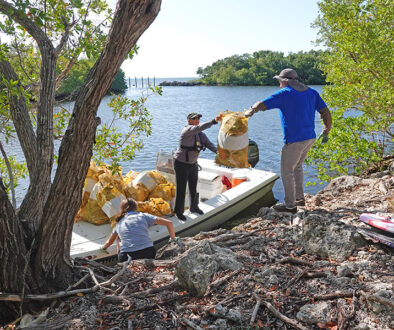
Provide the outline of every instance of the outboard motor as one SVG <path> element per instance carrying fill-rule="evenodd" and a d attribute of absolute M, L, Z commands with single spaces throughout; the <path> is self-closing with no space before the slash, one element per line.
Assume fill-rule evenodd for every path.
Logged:
<path fill-rule="evenodd" d="M 250 139 L 249 138 L 249 142 L 247 156 L 249 164 L 254 168 L 257 163 L 258 163 L 259 159 L 259 151 L 258 146 L 256 142 Z"/>

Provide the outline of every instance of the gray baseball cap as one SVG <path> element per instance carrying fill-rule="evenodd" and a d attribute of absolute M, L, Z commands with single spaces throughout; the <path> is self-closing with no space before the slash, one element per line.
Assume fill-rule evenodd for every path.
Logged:
<path fill-rule="evenodd" d="M 286 68 L 280 72 L 280 74 L 273 77 L 274 78 L 280 81 L 287 81 L 289 86 L 298 91 L 304 91 L 308 89 L 308 87 L 302 83 L 298 81 L 298 76 L 297 72 L 293 69 L 289 68 Z"/>
<path fill-rule="evenodd" d="M 202 116 L 203 115 L 193 112 L 191 113 L 189 113 L 187 117 L 187 119 L 192 119 L 201 118 Z"/>
<path fill-rule="evenodd" d="M 288 81 L 292 79 L 298 79 L 298 75 L 296 71 L 295 70 L 290 68 L 285 68 L 287 69 L 282 70 L 279 75 L 274 76 L 273 78 L 277 79 L 281 81 Z"/>

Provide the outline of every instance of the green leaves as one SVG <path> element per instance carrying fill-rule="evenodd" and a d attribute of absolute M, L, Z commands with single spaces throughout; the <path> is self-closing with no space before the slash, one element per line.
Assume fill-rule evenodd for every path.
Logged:
<path fill-rule="evenodd" d="M 309 155 L 307 162 L 316 166 L 321 180 L 328 181 L 331 177 L 346 174 L 358 174 L 374 163 L 379 162 L 386 153 L 392 153 L 392 141 L 390 146 L 390 141 L 393 137 L 392 126 L 394 122 L 394 93 L 393 76 L 394 60 L 391 43 L 393 39 L 392 19 L 394 15 L 394 2 L 386 0 L 324 0 L 319 2 L 320 14 L 314 25 L 320 29 L 320 42 L 330 50 L 324 56 L 321 66 L 330 84 L 324 87 L 324 93 L 323 97 L 331 109 L 335 109 L 333 115 L 333 128 L 330 134 L 330 139 L 326 146 L 315 144 Z"/>
<path fill-rule="evenodd" d="M 24 100 L 28 109 L 33 128 L 36 128 L 37 105 L 41 84 L 53 84 L 60 88 L 60 93 L 69 94 L 77 90 L 83 83 L 87 74 L 102 51 L 112 18 L 112 11 L 105 0 L 19 0 L 9 2 L 10 6 L 4 4 L 0 6 L 0 31 L 3 35 L 0 47 L 0 59 L 10 63 L 17 79 L 7 80 L 0 76 L 0 135 L 1 141 L 7 144 L 13 141 L 15 131 L 9 109 L 9 97 L 18 97 L 21 102 Z M 98 145 L 107 147 L 108 153 L 102 146 L 96 159 L 113 159 L 114 170 L 121 160 L 133 155 L 135 148 L 142 148 L 141 134 L 150 134 L 150 119 L 149 114 L 145 107 L 146 97 L 133 102 L 124 100 L 124 104 L 113 102 L 114 108 L 114 120 L 100 127 L 97 136 Z M 40 77 L 43 62 L 38 44 L 42 45 L 42 40 L 46 38 L 55 47 L 61 46 L 56 54 L 56 81 L 43 81 Z M 70 113 L 61 107 L 53 109 L 53 130 L 55 139 L 61 139 L 69 123 Z M 19 164 L 13 156 L 8 156 L 14 175 L 18 177 L 27 173 L 23 163 Z M 118 92 L 124 91 L 127 87 L 125 83 L 123 71 L 119 71 L 116 77 L 114 89 Z M 114 123 L 119 121 L 128 121 L 127 127 L 133 132 L 129 134 L 127 129 L 117 133 Z M 0 174 L 7 185 L 7 174 L 4 170 L 4 162 L 0 155 Z M 135 46 L 130 53 L 130 57 L 139 50 Z M 48 128 L 52 129 L 50 122 Z"/>
<path fill-rule="evenodd" d="M 276 85 L 278 82 L 272 77 L 279 73 L 283 68 L 290 67 L 296 69 L 303 82 L 307 84 L 325 84 L 325 78 L 318 66 L 323 51 L 315 51 L 291 53 L 287 56 L 280 52 L 266 51 L 253 52 L 253 55 L 245 54 L 241 56 L 235 55 L 215 62 L 211 65 L 204 68 L 198 68 L 197 72 L 201 77 L 202 82 L 208 84 L 231 85 Z"/>
<path fill-rule="evenodd" d="M 124 96 L 113 96 L 108 105 L 112 110 L 112 117 L 111 121 L 104 123 L 98 127 L 96 134 L 96 142 L 94 146 L 94 152 L 93 159 L 97 164 L 104 163 L 109 164 L 110 168 L 115 172 L 119 172 L 121 162 L 128 161 L 133 159 L 136 151 L 140 151 L 143 146 L 143 137 L 151 135 L 151 122 L 152 118 L 145 105 L 149 95 L 153 94 L 157 94 L 161 95 L 161 87 L 156 87 L 151 89 L 148 95 L 144 95 L 136 100 L 132 100 Z"/>
<path fill-rule="evenodd" d="M 19 178 L 20 179 L 22 179 L 26 177 L 28 173 L 26 163 L 22 163 L 18 162 L 14 156 L 10 156 L 9 155 L 8 160 L 10 163 L 12 170 L 13 179 L 14 183 L 14 187 L 17 187 Z M 0 157 L 0 178 L 1 176 L 7 193 L 10 193 L 10 180 L 9 175 L 6 164 L 3 158 L 4 157 Z"/>
<path fill-rule="evenodd" d="M 383 156 L 383 151 L 382 142 L 387 137 L 380 132 L 376 131 L 374 127 L 369 122 L 368 116 L 353 111 L 352 115 L 345 116 L 340 113 L 342 112 L 338 110 L 333 112 L 333 126 L 329 135 L 329 140 L 326 144 L 316 143 L 310 151 L 307 158 L 306 163 L 316 168 L 318 172 L 318 179 L 324 181 L 328 181 L 333 177 L 344 175 L 352 174 L 356 175 L 361 173 L 367 168 L 376 162 L 379 162 Z"/>

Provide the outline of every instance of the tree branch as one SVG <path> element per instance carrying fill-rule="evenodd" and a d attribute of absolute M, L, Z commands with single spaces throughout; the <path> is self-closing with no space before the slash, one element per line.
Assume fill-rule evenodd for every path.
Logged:
<path fill-rule="evenodd" d="M 29 34 L 36 40 L 41 52 L 42 53 L 46 53 L 45 48 L 49 47 L 53 48 L 51 42 L 44 32 L 31 20 L 27 16 L 23 14 L 19 11 L 10 3 L 4 0 L 0 0 L 0 12 L 6 15 L 26 29 Z"/>
<path fill-rule="evenodd" d="M 69 38 L 70 33 L 70 29 L 74 26 L 75 22 L 69 24 L 64 17 L 62 17 L 63 23 L 65 27 L 65 32 L 64 32 L 60 41 L 58 45 L 55 49 L 55 56 L 57 57 L 60 53 L 66 43 Z"/>
<path fill-rule="evenodd" d="M 19 97 L 15 95 L 9 96 L 10 111 L 19 141 L 24 154 L 29 172 L 34 172 L 34 170 L 36 159 L 36 153 L 37 147 L 36 142 L 36 138 L 32 124 L 29 115 L 29 113 L 24 96 L 20 95 Z M 8 61 L 2 60 L 0 63 L 0 73 L 9 81 L 18 81 L 19 79 L 14 70 Z M 17 87 L 21 87 L 19 83 Z"/>
<path fill-rule="evenodd" d="M 28 32 L 36 41 L 40 50 L 42 60 L 40 72 L 40 77 L 41 83 L 40 88 L 39 101 L 37 109 L 37 135 L 35 149 L 23 150 L 28 152 L 30 157 L 34 153 L 34 162 L 28 165 L 30 180 L 30 186 L 24 200 L 21 205 L 19 213 L 20 219 L 34 222 L 35 228 L 39 225 L 51 180 L 51 173 L 52 169 L 54 148 L 53 143 L 53 111 L 55 90 L 56 70 L 56 55 L 52 43 L 43 30 L 42 30 L 22 12 L 17 10 L 14 6 L 4 0 L 0 0 L 0 11 L 25 28 Z M 20 102 L 19 106 L 23 109 L 27 107 Z M 29 157 L 25 154 L 26 159 Z M 19 108 L 14 109 L 19 111 Z"/>
<path fill-rule="evenodd" d="M 3 156 L 4 160 L 5 161 L 9 177 L 11 194 L 12 196 L 12 204 L 14 209 L 16 210 L 16 202 L 15 193 L 14 180 L 11 166 L 8 158 L 6 153 L 4 149 L 1 140 L 0 143 L 0 150 Z"/>

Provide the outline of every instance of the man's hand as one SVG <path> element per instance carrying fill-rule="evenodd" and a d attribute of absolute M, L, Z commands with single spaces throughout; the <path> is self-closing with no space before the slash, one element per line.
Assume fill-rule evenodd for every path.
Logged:
<path fill-rule="evenodd" d="M 251 117 L 254 113 L 254 109 L 253 111 L 252 106 L 249 110 L 245 110 L 245 113 L 244 113 L 246 117 Z"/>
<path fill-rule="evenodd" d="M 251 106 L 249 110 L 246 110 L 245 115 L 246 117 L 250 117 L 251 116 L 255 113 L 259 111 L 263 111 L 267 110 L 267 108 L 263 101 L 258 101 L 252 106 Z"/>
<path fill-rule="evenodd" d="M 321 143 L 324 144 L 328 142 L 329 138 L 328 134 L 321 133 L 318 137 L 318 140 L 321 140 Z"/>

